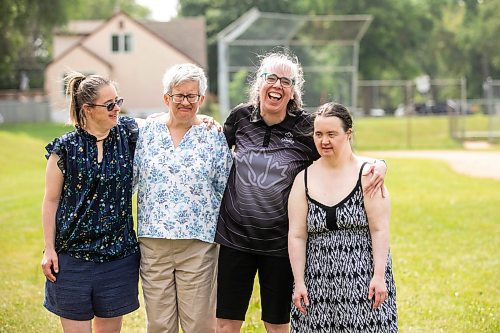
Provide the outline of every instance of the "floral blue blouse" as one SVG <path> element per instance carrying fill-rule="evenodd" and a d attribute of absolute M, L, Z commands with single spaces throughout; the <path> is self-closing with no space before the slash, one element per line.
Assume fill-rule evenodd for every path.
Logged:
<path fill-rule="evenodd" d="M 134 161 L 134 184 L 138 189 L 138 208 L 137 212 L 138 226 L 138 237 L 145 237 L 171 239 L 196 239 L 207 242 L 214 242 L 218 214 L 222 197 L 232 163 L 232 156 L 223 133 L 213 129 L 207 130 L 205 124 L 192 126 L 184 136 L 178 146 L 174 147 L 168 128 L 165 123 L 154 119 L 148 119 L 141 128 Z"/>
<path fill-rule="evenodd" d="M 55 248 L 58 253 L 66 253 L 76 258 L 97 262 L 105 262 L 125 257 L 138 251 L 137 239 L 133 228 L 132 205 L 132 195 L 133 157 L 138 135 L 138 126 L 134 119 L 127 117 L 120 117 L 116 126 L 112 128 L 108 136 L 103 142 L 103 158 L 99 164 L 96 138 L 78 126 L 75 130 L 55 139 L 46 146 L 46 159 L 52 154 L 59 156 L 58 165 L 64 176 L 63 188 L 56 216 L 56 231 Z"/>

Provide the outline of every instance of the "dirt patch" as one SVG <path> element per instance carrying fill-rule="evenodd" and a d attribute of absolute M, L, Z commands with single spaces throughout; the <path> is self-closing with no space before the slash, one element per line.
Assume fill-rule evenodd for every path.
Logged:
<path fill-rule="evenodd" d="M 463 144 L 463 146 L 465 149 L 480 150 L 486 149 L 490 149 L 492 145 L 487 141 L 464 141 Z"/>
<path fill-rule="evenodd" d="M 368 152 L 364 152 L 363 155 L 381 158 L 389 157 L 406 158 L 418 158 L 442 160 L 450 164 L 451 167 L 456 171 L 460 173 L 475 177 L 486 178 L 500 179 L 500 152 L 470 151 L 370 151 Z"/>

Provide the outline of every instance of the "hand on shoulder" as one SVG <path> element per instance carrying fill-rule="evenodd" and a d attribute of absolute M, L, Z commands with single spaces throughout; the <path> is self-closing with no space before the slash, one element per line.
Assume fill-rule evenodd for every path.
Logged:
<path fill-rule="evenodd" d="M 160 112 L 158 113 L 154 113 L 150 115 L 146 118 L 146 121 L 155 121 L 164 122 L 168 121 L 168 120 L 170 116 L 168 112 Z"/>

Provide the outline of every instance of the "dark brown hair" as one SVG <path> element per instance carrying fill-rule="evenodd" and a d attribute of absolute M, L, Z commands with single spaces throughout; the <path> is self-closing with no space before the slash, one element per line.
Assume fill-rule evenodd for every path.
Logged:
<path fill-rule="evenodd" d="M 313 113 L 313 118 L 315 119 L 318 117 L 336 117 L 340 119 L 342 123 L 342 127 L 346 133 L 353 126 L 353 122 L 352 117 L 348 109 L 344 105 L 337 103 L 332 102 L 328 102 L 320 106 L 317 111 Z"/>

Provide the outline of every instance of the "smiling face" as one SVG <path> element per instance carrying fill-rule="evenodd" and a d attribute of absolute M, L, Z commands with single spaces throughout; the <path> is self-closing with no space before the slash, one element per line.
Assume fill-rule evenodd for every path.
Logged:
<path fill-rule="evenodd" d="M 260 111 L 262 116 L 269 115 L 280 115 L 284 117 L 286 113 L 288 103 L 293 97 L 293 86 L 287 87 L 283 87 L 281 84 L 281 80 L 277 80 L 274 84 L 267 83 L 263 75 L 260 79 L 260 89 L 259 93 L 260 105 Z M 286 77 L 294 80 L 292 70 L 283 66 L 275 66 L 266 69 L 265 72 L 269 74 L 274 74 L 280 77 Z"/>
<path fill-rule="evenodd" d="M 198 101 L 194 103 L 191 103 L 184 97 L 180 103 L 175 103 L 170 95 L 175 95 L 179 94 L 184 95 L 199 95 L 199 85 L 198 81 L 186 81 L 174 86 L 173 86 L 170 93 L 164 95 L 164 101 L 166 105 L 169 109 L 172 120 L 179 122 L 186 123 L 191 123 L 195 122 L 196 118 L 196 114 L 204 101 L 205 96 L 200 96 Z"/>
<path fill-rule="evenodd" d="M 116 103 L 112 111 L 108 111 L 105 106 L 97 106 L 100 105 L 106 105 L 115 101 L 118 97 L 116 89 L 113 85 L 104 85 L 99 90 L 97 99 L 92 103 L 96 106 L 91 106 L 87 104 L 84 106 L 87 113 L 87 121 L 92 122 L 96 125 L 100 127 L 109 129 L 113 127 L 117 124 L 118 117 L 120 112 L 120 107 Z"/>
<path fill-rule="evenodd" d="M 344 128 L 345 126 L 340 118 L 335 116 L 324 117 L 322 116 L 317 116 L 314 122 L 314 141 L 318 152 L 322 157 L 335 156 L 339 156 L 346 151 L 351 152 L 350 139 L 353 130 L 350 128 L 345 131 Z"/>

